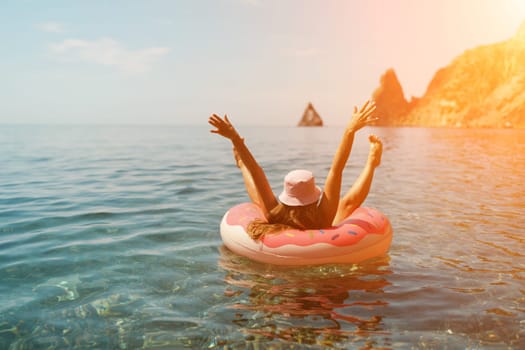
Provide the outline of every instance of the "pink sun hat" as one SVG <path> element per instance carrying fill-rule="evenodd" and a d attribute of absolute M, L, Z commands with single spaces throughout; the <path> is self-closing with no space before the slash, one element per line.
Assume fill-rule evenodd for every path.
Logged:
<path fill-rule="evenodd" d="M 295 170 L 290 172 L 285 176 L 283 190 L 279 197 L 280 202 L 289 206 L 303 206 L 311 204 L 317 201 L 320 197 L 321 193 L 321 189 L 315 185 L 315 180 L 313 175 L 310 171 L 304 170 Z"/>

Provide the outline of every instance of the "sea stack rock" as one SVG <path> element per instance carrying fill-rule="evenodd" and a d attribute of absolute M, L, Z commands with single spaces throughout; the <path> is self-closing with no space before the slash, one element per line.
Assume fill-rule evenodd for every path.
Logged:
<path fill-rule="evenodd" d="M 374 92 L 372 96 L 376 104 L 376 110 L 373 115 L 380 118 L 376 123 L 376 125 L 390 125 L 395 124 L 398 119 L 409 111 L 409 104 L 406 100 L 400 83 L 394 70 L 389 68 L 381 77 L 380 81 L 380 85 Z"/>
<path fill-rule="evenodd" d="M 320 116 L 315 109 L 312 104 L 313 103 L 308 103 L 308 105 L 305 110 L 302 119 L 299 121 L 298 126 L 319 126 L 317 127 L 323 126 L 323 122 Z"/>

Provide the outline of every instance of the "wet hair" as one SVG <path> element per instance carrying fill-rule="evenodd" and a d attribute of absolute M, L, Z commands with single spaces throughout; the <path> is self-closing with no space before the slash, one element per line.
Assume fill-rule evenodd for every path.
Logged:
<path fill-rule="evenodd" d="M 319 221 L 320 223 L 318 211 L 317 202 L 304 206 L 290 206 L 280 203 L 269 212 L 268 221 L 260 219 L 256 219 L 249 224 L 247 228 L 247 232 L 253 239 L 258 240 L 262 239 L 266 235 L 289 229 L 297 229 L 301 230 L 312 229 L 320 229 Z"/>

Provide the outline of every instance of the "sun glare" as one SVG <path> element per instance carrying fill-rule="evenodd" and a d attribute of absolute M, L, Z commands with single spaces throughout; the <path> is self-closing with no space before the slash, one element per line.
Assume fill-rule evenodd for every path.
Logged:
<path fill-rule="evenodd" d="M 517 17 L 521 17 L 524 22 L 525 20 L 525 1 L 523 0 L 508 0 L 506 1 L 498 2 L 494 2 L 495 6 L 500 6 L 504 7 L 509 16 Z"/>

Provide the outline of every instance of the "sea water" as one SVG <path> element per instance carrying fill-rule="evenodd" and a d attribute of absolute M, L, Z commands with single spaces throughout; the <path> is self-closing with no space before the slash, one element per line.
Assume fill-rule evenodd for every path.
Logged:
<path fill-rule="evenodd" d="M 358 265 L 335 265 L 288 268 L 259 264 L 233 254 L 222 246 L 218 225 L 227 208 L 248 199 L 228 141 L 210 133 L 205 125 L 198 127 L 168 126 L 0 126 L 0 349 L 206 349 L 440 348 L 524 348 L 525 338 L 525 130 L 477 130 L 405 128 L 367 128 L 358 133 L 344 176 L 343 189 L 348 189 L 363 167 L 368 151 L 367 134 L 372 132 L 384 139 L 384 154 L 365 205 L 377 208 L 390 217 L 395 235 L 388 255 Z M 343 129 L 334 127 L 318 128 L 238 127 L 278 194 L 283 176 L 293 168 L 311 169 L 322 186 Z"/>

